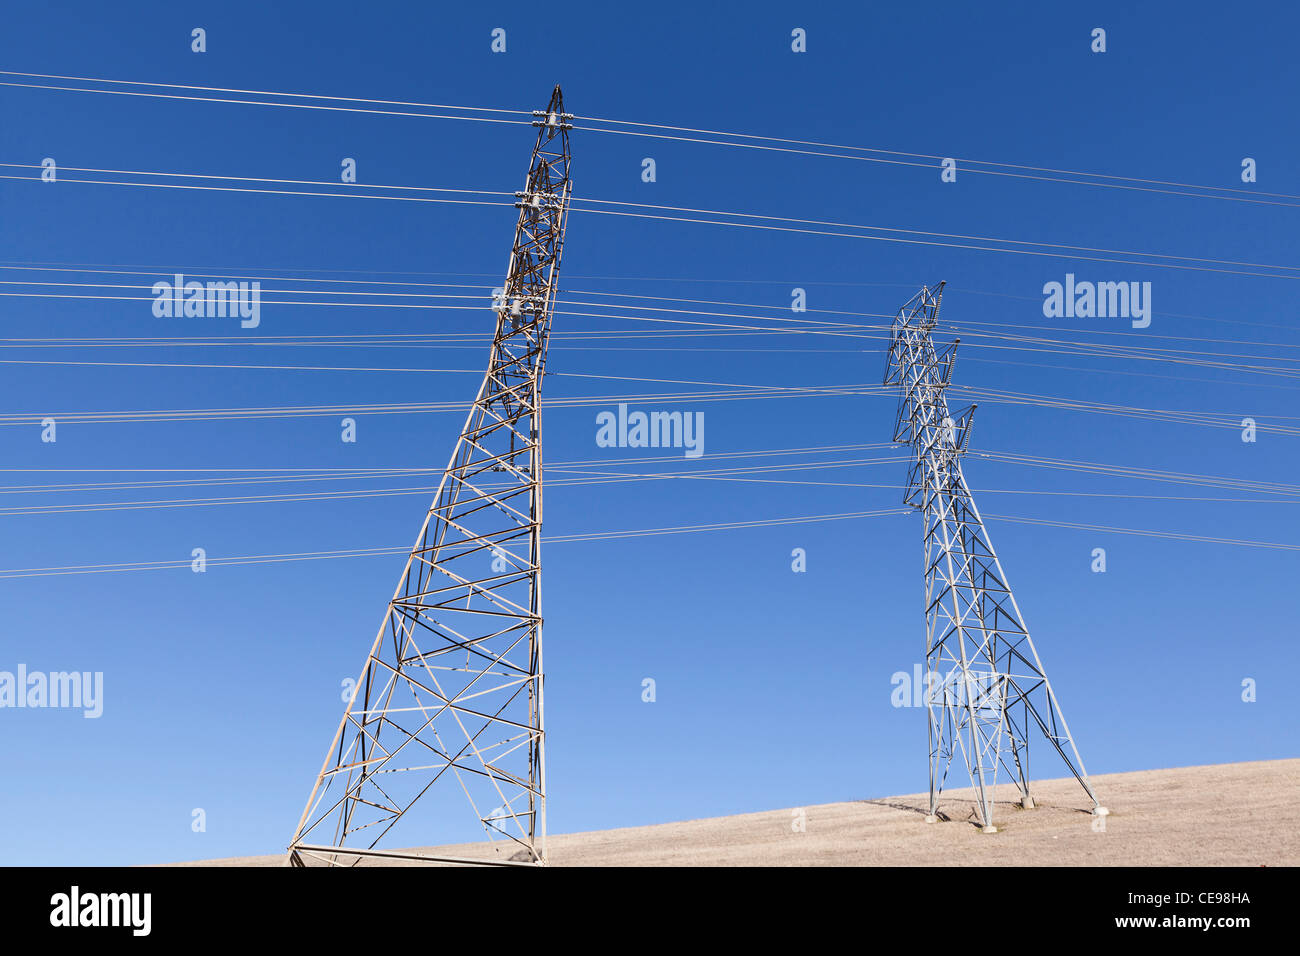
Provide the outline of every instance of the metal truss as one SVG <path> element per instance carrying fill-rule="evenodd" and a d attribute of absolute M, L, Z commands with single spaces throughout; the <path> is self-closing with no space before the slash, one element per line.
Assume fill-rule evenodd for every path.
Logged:
<path fill-rule="evenodd" d="M 997 832 L 993 822 L 993 791 L 1000 767 L 1018 784 L 1022 806 L 1032 809 L 1028 764 L 1030 731 L 1036 727 L 1064 761 L 1092 802 L 1095 815 L 1106 815 L 1092 788 L 1077 749 L 962 472 L 961 459 L 968 448 L 976 405 L 950 414 L 945 392 L 951 380 L 959 338 L 938 353 L 930 336 L 938 318 L 943 282 L 933 289 L 925 287 L 901 308 L 893 324 L 885 384 L 897 384 L 901 392 L 893 440 L 910 445 L 913 451 L 904 501 L 922 512 L 924 520 L 926 620 L 926 695 L 929 735 L 930 793 L 928 823 L 938 820 L 938 802 L 953 760 L 960 755 L 976 793 L 980 823 L 986 832 Z"/>
<path fill-rule="evenodd" d="M 572 126 L 557 85 L 546 109 L 533 114 L 538 132 L 524 189 L 516 194 L 519 216 L 505 284 L 495 295 L 496 327 L 487 371 L 289 846 L 289 864 L 355 865 L 367 859 L 450 863 L 545 864 L 546 853 L 541 586 L 542 464 L 540 393 L 571 190 L 569 132 Z M 399 847 L 428 846 L 433 829 L 428 822 L 462 808 L 466 797 L 497 855 L 476 859 L 377 849 L 380 840 Z"/>

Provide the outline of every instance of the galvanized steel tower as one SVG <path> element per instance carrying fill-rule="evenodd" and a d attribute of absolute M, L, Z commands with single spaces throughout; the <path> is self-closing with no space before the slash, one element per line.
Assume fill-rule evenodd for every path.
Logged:
<path fill-rule="evenodd" d="M 572 126 L 557 85 L 546 109 L 533 113 L 537 136 L 524 189 L 516 194 L 519 215 L 505 283 L 495 300 L 496 324 L 487 371 L 331 745 L 288 850 L 290 865 L 350 865 L 378 859 L 452 863 L 545 864 L 546 854 L 541 586 L 542 462 L 540 395 L 571 190 L 569 132 Z M 466 801 L 488 837 L 506 850 L 482 859 L 377 847 L 415 848 L 439 841 L 435 821 Z"/>
<path fill-rule="evenodd" d="M 897 384 L 901 393 L 893 440 L 911 445 L 912 457 L 904 501 L 922 512 L 924 524 L 926 635 L 926 696 L 929 732 L 930 795 L 928 823 L 938 820 L 938 802 L 953 760 L 960 756 L 976 794 L 979 823 L 986 832 L 996 832 L 993 822 L 993 790 L 1000 767 L 1017 784 L 1022 807 L 1033 808 L 1028 765 L 1030 732 L 1039 730 L 1082 786 L 1099 817 L 1109 812 L 1098 802 L 1060 708 L 962 472 L 961 460 L 969 444 L 975 405 L 951 415 L 945 393 L 951 379 L 958 341 L 937 353 L 930 334 L 938 319 L 943 284 L 924 288 L 901 308 L 893 324 L 885 384 Z"/>

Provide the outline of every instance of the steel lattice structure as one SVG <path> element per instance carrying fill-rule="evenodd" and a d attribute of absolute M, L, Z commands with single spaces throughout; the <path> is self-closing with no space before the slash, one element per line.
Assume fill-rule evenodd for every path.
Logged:
<path fill-rule="evenodd" d="M 950 415 L 945 392 L 951 379 L 959 339 L 938 353 L 930 336 L 938 318 L 943 282 L 933 289 L 925 287 L 901 308 L 893 324 L 885 384 L 897 384 L 901 392 L 893 440 L 910 445 L 913 452 L 904 501 L 922 512 L 924 520 L 926 635 L 926 698 L 929 734 L 930 796 L 928 823 L 938 820 L 938 802 L 952 762 L 960 753 L 975 791 L 981 827 L 993 833 L 993 790 L 1000 767 L 1018 784 L 1022 807 L 1033 807 L 1028 774 L 1029 736 L 1033 727 L 1041 731 L 1092 800 L 1094 814 L 1105 815 L 1089 781 L 1079 753 L 963 475 L 961 460 L 969 444 L 975 405 Z"/>
<path fill-rule="evenodd" d="M 546 110 L 533 113 L 538 131 L 524 190 L 516 193 L 519 215 L 505 283 L 493 302 L 497 316 L 488 369 L 314 786 L 288 851 L 290 864 L 354 865 L 367 857 L 451 863 L 545 863 L 545 784 L 541 588 L 542 467 L 540 393 L 570 197 L 570 120 L 557 85 Z M 429 827 L 409 821 L 452 811 L 460 799 L 461 790 L 491 840 L 497 840 L 497 857 L 474 859 L 376 848 L 381 839 L 400 847 L 429 845 Z"/>

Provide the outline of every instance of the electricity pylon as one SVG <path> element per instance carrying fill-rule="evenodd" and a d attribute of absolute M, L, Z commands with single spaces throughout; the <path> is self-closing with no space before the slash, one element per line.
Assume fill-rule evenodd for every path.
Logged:
<path fill-rule="evenodd" d="M 922 512 L 924 520 L 926 635 L 926 697 L 929 733 L 930 793 L 928 822 L 937 822 L 939 797 L 954 758 L 961 755 L 977 797 L 979 821 L 985 832 L 997 832 L 993 822 L 993 789 L 1000 766 L 1017 782 L 1023 808 L 1033 808 L 1028 769 L 1030 729 L 1039 729 L 1092 800 L 1094 815 L 1106 816 L 1089 781 L 1077 749 L 962 472 L 961 460 L 969 445 L 975 405 L 950 415 L 945 393 L 951 379 L 959 339 L 937 353 L 930 334 L 938 319 L 943 283 L 933 289 L 925 287 L 901 308 L 893 324 L 885 384 L 899 384 L 900 398 L 893 440 L 911 445 L 912 457 L 904 501 Z"/>
<path fill-rule="evenodd" d="M 326 757 L 289 848 L 289 864 L 353 865 L 368 858 L 457 863 L 546 863 L 541 587 L 542 463 L 540 394 L 571 189 L 569 131 L 572 126 L 557 85 L 546 110 L 533 113 L 538 132 L 524 189 L 516 193 L 519 216 L 504 287 L 495 293 L 496 325 L 488 369 Z M 429 818 L 461 808 L 460 790 L 491 841 L 503 836 L 494 858 L 474 859 L 376 848 L 381 839 L 399 847 L 429 845 Z"/>

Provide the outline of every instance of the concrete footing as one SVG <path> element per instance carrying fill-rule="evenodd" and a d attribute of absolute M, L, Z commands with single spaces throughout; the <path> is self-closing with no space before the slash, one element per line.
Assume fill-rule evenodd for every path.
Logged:
<path fill-rule="evenodd" d="M 925 818 L 925 822 L 929 824 L 937 823 L 938 819 L 937 815 L 932 814 L 928 814 Z"/>
<path fill-rule="evenodd" d="M 981 828 L 982 833 L 990 834 L 997 833 L 998 831 L 997 827 L 993 825 L 988 825 Z"/>
<path fill-rule="evenodd" d="M 1103 806 L 1098 806 L 1093 809 L 1092 813 L 1093 815 L 1102 817 L 1110 815 L 1109 809 Z"/>
<path fill-rule="evenodd" d="M 1022 797 L 1020 805 L 1024 809 L 1035 809 L 1036 804 L 1032 796 L 1026 794 Z"/>

